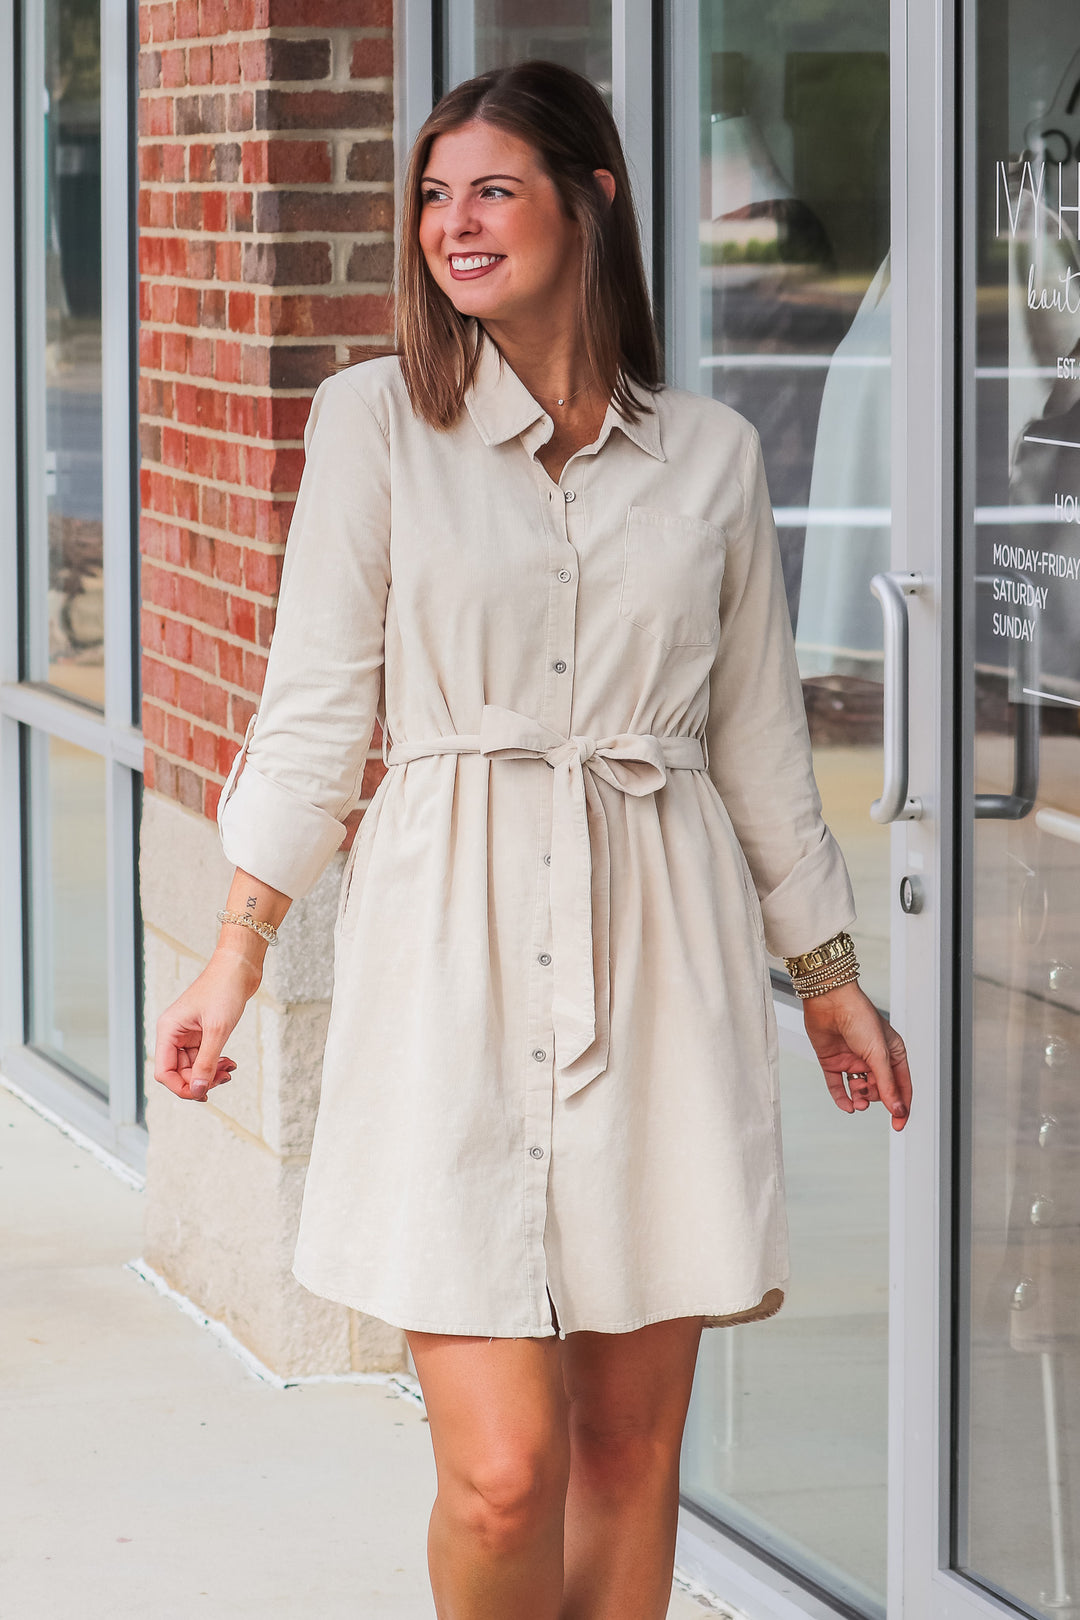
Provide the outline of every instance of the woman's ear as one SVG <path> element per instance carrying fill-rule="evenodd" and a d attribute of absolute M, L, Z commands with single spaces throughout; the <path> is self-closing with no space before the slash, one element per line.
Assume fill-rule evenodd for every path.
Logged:
<path fill-rule="evenodd" d="M 611 172 L 605 169 L 597 169 L 592 172 L 600 188 L 604 193 L 609 204 L 613 201 L 616 188 L 615 179 Z"/>

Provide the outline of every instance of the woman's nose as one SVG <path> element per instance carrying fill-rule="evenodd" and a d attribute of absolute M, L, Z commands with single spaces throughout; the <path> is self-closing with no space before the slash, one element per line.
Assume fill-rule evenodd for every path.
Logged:
<path fill-rule="evenodd" d="M 454 238 L 468 236 L 475 233 L 478 226 L 474 204 L 470 197 L 453 200 L 450 204 L 447 216 L 445 216 L 445 230 L 447 235 Z"/>

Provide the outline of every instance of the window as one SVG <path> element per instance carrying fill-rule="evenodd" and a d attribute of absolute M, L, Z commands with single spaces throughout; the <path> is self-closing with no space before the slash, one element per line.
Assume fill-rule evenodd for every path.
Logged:
<path fill-rule="evenodd" d="M 8 481 L 0 575 L 5 616 L 0 654 L 0 811 L 6 860 L 0 871 L 4 1073 L 127 1158 L 142 1157 L 135 840 L 142 748 L 136 725 L 132 621 L 135 527 L 132 381 L 134 12 L 117 0 L 26 0 L 16 8 L 13 49 L 2 53 L 8 104 L 16 109 L 15 161 L 0 199 L 7 222 L 3 290 L 14 312 L 11 363 L 3 372 L 15 382 L 4 407 L 13 422 L 14 464 Z"/>

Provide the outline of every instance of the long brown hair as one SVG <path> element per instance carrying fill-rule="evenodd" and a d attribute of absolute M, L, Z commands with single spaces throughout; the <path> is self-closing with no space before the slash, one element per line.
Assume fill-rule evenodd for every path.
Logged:
<path fill-rule="evenodd" d="M 416 414 L 436 428 L 447 428 L 456 421 L 475 373 L 479 350 L 470 318 L 462 316 L 432 278 L 419 243 L 420 185 L 434 140 L 476 119 L 520 138 L 534 149 L 556 188 L 566 212 L 579 226 L 582 249 L 578 317 L 591 377 L 613 392 L 614 405 L 623 417 L 634 422 L 647 406 L 633 389 L 655 392 L 663 384 L 660 349 L 649 299 L 630 184 L 617 127 L 599 91 L 587 78 L 557 63 L 530 59 L 464 81 L 441 98 L 415 137 L 406 172 L 396 282 L 398 350 L 403 378 Z M 609 169 L 616 182 L 611 204 L 595 179 L 594 169 Z"/>

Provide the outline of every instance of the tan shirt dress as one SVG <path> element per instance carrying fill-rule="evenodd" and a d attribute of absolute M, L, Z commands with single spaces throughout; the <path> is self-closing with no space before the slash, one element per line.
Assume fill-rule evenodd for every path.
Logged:
<path fill-rule="evenodd" d="M 846 866 L 821 816 L 758 435 L 725 405 L 665 388 L 636 426 L 609 409 L 596 442 L 572 456 L 556 485 L 535 457 L 553 424 L 486 336 L 478 375 L 456 427 L 441 434 L 414 418 L 395 358 L 371 360 L 332 376 L 316 391 L 306 432 L 307 461 L 288 541 L 279 610 L 262 702 L 222 797 L 220 828 L 228 859 L 293 898 L 305 894 L 342 840 L 377 717 L 389 735 L 388 769 L 366 812 L 347 864 L 336 928 L 335 991 L 293 1273 L 306 1288 L 402 1327 L 455 1334 L 545 1336 L 582 1329 L 622 1333 L 663 1318 L 759 1316 L 778 1309 L 788 1272 L 775 1030 L 765 952 L 802 953 L 854 921 Z"/>

